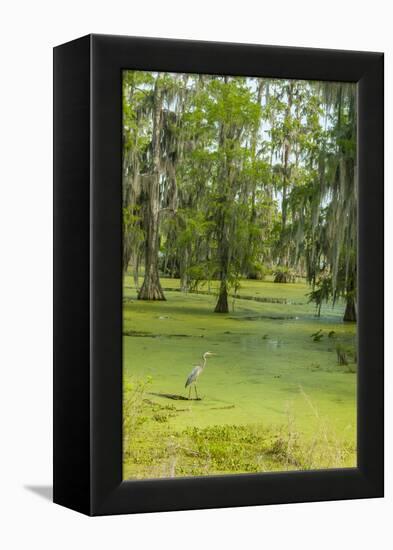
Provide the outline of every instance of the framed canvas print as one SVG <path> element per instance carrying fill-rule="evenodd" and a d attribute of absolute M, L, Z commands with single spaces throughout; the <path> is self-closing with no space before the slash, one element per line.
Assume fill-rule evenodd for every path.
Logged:
<path fill-rule="evenodd" d="M 383 496 L 383 54 L 376 53 L 90 35 L 54 48 L 54 502 L 90 515 L 96 515 L 374 497 Z"/>

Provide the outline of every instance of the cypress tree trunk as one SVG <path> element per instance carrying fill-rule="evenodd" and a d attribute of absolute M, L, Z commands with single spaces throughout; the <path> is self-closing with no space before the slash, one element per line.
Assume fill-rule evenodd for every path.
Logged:
<path fill-rule="evenodd" d="M 127 272 L 128 267 L 131 257 L 131 250 L 126 238 L 124 239 L 123 250 L 123 260 L 122 264 L 123 270 L 123 276 L 125 276 Z"/>
<path fill-rule="evenodd" d="M 188 273 L 187 274 L 188 266 L 188 244 L 184 249 L 180 259 L 180 266 L 181 292 L 188 292 L 189 288 Z"/>
<path fill-rule="evenodd" d="M 284 136 L 282 158 L 283 167 L 282 188 L 282 197 L 281 206 L 282 224 L 280 240 L 280 249 L 279 265 L 288 267 L 288 256 L 287 245 L 285 245 L 285 234 L 287 222 L 288 202 L 288 191 L 290 184 L 290 174 L 291 170 L 290 166 L 291 144 L 291 135 L 287 130 Z M 287 92 L 288 100 L 285 112 L 285 122 L 289 124 L 291 120 L 291 112 L 293 101 L 293 95 L 294 83 L 292 82 L 288 85 Z"/>
<path fill-rule="evenodd" d="M 251 202 L 250 223 L 249 221 L 250 228 L 248 240 L 248 248 L 251 252 L 254 246 L 253 241 L 254 239 L 252 230 L 256 220 L 256 185 L 254 178 L 251 177 L 249 182 L 251 186 Z M 260 121 L 254 124 L 252 132 L 250 146 L 252 163 L 254 163 L 257 159 L 256 151 L 258 138 L 258 134 Z M 256 103 L 260 107 L 261 103 L 263 90 L 265 85 L 261 79 L 258 86 Z M 247 274 L 247 278 L 254 278 L 254 272 L 250 269 L 251 265 L 248 265 Z"/>
<path fill-rule="evenodd" d="M 227 313 L 229 312 L 228 305 L 228 298 L 227 285 L 226 280 L 221 280 L 219 297 L 214 311 L 217 313 Z"/>
<path fill-rule="evenodd" d="M 159 236 L 158 232 L 159 220 L 158 200 L 156 200 L 158 192 L 158 178 L 153 178 L 157 180 L 152 187 L 157 187 L 157 189 L 151 189 L 148 201 L 145 224 L 146 235 L 145 246 L 145 271 L 144 282 L 138 294 L 138 300 L 165 300 L 159 279 L 158 262 Z"/>
<path fill-rule="evenodd" d="M 158 267 L 159 233 L 160 195 L 159 182 L 160 184 L 160 146 L 161 116 L 163 97 L 157 78 L 154 93 L 153 123 L 152 146 L 152 175 L 144 178 L 144 187 L 143 191 L 144 199 L 144 222 L 146 235 L 145 240 L 145 274 L 143 284 L 138 294 L 138 299 L 143 300 L 166 300 L 160 284 Z"/>
<path fill-rule="evenodd" d="M 137 252 L 134 256 L 133 269 L 133 273 L 134 285 L 136 290 L 139 290 L 139 252 Z"/>
<path fill-rule="evenodd" d="M 229 237 L 227 214 L 226 210 L 228 201 L 229 187 L 231 179 L 230 174 L 230 168 L 226 150 L 227 132 L 230 136 L 229 130 L 225 123 L 222 123 L 220 128 L 219 137 L 219 150 L 224 151 L 224 158 L 221 162 L 219 177 L 219 186 L 220 202 L 219 210 L 217 214 L 218 222 L 218 240 L 220 244 L 219 249 L 220 271 L 220 286 L 219 297 L 214 312 L 217 313 L 229 313 L 228 302 L 227 282 L 229 266 Z M 224 77 L 225 84 L 229 78 Z"/>
<path fill-rule="evenodd" d="M 348 322 L 356 322 L 357 320 L 356 310 L 355 289 L 355 284 L 356 276 L 354 273 L 353 277 L 350 277 L 347 283 L 346 292 L 346 306 L 344 314 L 343 321 Z"/>
<path fill-rule="evenodd" d="M 355 301 L 352 295 L 347 297 L 345 311 L 343 319 L 346 322 L 357 322 L 356 307 Z"/>
<path fill-rule="evenodd" d="M 225 229 L 225 213 L 221 211 L 221 234 L 222 238 L 221 242 L 220 265 L 220 288 L 218 300 L 215 308 L 214 312 L 219 313 L 229 313 L 228 302 L 228 286 L 227 282 L 228 278 L 230 251 L 228 239 Z"/>

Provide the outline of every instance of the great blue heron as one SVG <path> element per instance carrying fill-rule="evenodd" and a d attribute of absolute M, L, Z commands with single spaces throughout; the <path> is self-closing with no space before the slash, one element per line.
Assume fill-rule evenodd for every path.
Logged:
<path fill-rule="evenodd" d="M 206 365 L 208 357 L 214 356 L 217 354 L 207 351 L 202 356 L 203 361 L 202 365 L 196 365 L 193 369 L 189 375 L 185 384 L 185 388 L 190 386 L 189 390 L 188 399 L 190 399 L 191 393 L 192 383 L 194 386 L 195 393 L 197 399 L 199 399 L 197 391 L 196 384 L 198 378 L 203 371 Z"/>

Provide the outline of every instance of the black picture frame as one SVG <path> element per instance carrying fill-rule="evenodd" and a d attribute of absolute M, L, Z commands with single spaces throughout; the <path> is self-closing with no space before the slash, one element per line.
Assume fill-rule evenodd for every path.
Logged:
<path fill-rule="evenodd" d="M 54 48 L 54 502 L 89 515 L 99 515 L 378 497 L 383 496 L 383 396 L 383 54 L 377 53 L 99 35 L 90 35 Z M 356 82 L 358 86 L 359 248 L 358 263 L 359 355 L 358 362 L 358 468 L 132 481 L 122 481 L 122 281 L 121 164 L 122 151 L 121 82 L 122 69 L 256 76 L 283 78 Z"/>

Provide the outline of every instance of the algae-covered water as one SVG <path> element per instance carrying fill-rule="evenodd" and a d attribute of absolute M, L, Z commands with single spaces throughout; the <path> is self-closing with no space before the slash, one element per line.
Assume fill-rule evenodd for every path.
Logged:
<path fill-rule="evenodd" d="M 230 300 L 230 314 L 214 314 L 216 295 L 178 292 L 179 280 L 161 279 L 167 300 L 163 302 L 138 301 L 131 277 L 127 276 L 124 282 L 123 354 L 125 399 L 124 414 L 124 477 L 154 477 L 229 472 L 303 468 L 356 466 L 356 381 L 355 324 L 342 323 L 343 304 L 322 307 L 321 318 L 315 317 L 315 309 L 306 296 L 310 289 L 305 283 L 279 284 L 268 281 L 243 281 L 237 298 Z M 199 399 L 187 400 L 188 392 L 184 386 L 188 374 L 206 351 L 214 352 L 198 382 Z M 242 447 L 237 438 L 236 427 L 244 433 L 252 431 L 254 439 L 250 440 L 246 458 L 235 465 L 230 458 Z M 336 349 L 347 349 L 348 365 L 338 365 Z M 224 451 L 220 446 L 225 438 L 229 443 Z M 323 455 L 330 457 L 328 464 L 322 460 Z M 335 449 L 326 449 L 322 448 L 325 443 Z M 131 415 L 139 418 L 137 422 L 131 421 Z M 203 445 L 205 435 L 209 445 Z"/>

